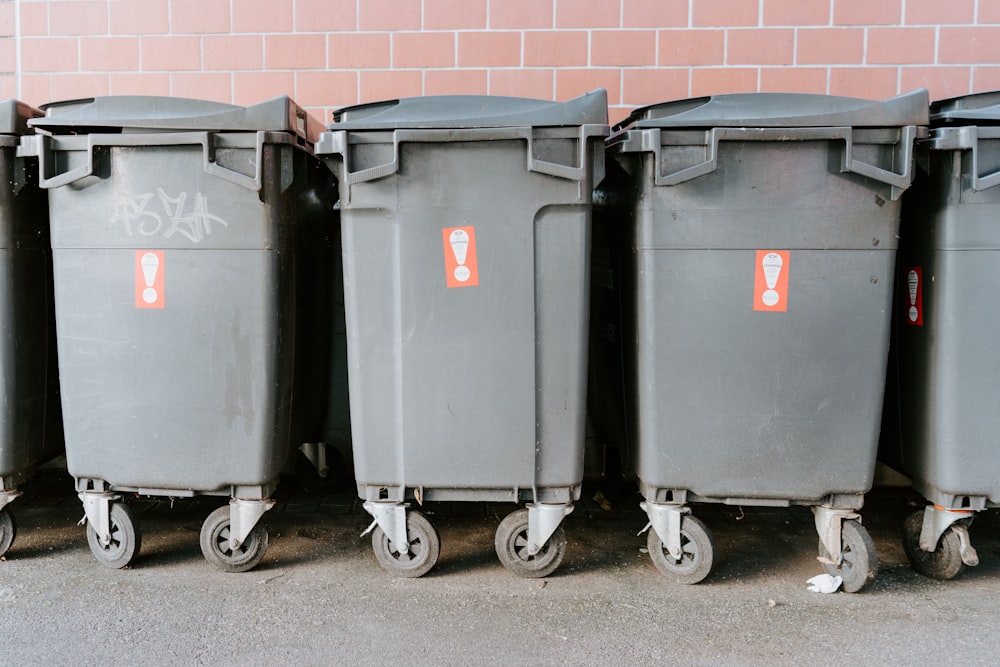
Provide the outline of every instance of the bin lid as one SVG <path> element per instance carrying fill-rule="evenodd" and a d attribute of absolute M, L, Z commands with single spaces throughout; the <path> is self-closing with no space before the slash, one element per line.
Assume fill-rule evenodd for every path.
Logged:
<path fill-rule="evenodd" d="M 576 126 L 588 124 L 607 124 L 607 95 L 605 89 L 599 89 L 565 102 L 515 97 L 476 95 L 446 95 L 403 98 L 347 107 L 335 112 L 333 124 L 327 125 L 330 130 L 358 130 L 498 128 L 507 127 Z"/>
<path fill-rule="evenodd" d="M 930 108 L 930 119 L 932 124 L 939 125 L 949 124 L 954 125 L 985 125 L 1000 124 L 1000 91 L 993 91 L 940 100 L 933 102 Z"/>
<path fill-rule="evenodd" d="M 882 101 L 828 95 L 793 93 L 753 93 L 716 95 L 651 105 L 637 109 L 618 128 L 763 127 L 887 127 L 913 125 L 926 125 L 928 121 L 928 93 L 924 88 Z"/>
<path fill-rule="evenodd" d="M 31 131 L 27 123 L 28 119 L 35 118 L 42 115 L 41 111 L 15 99 L 8 99 L 0 103 L 0 134 L 13 135 L 29 134 Z"/>
<path fill-rule="evenodd" d="M 46 116 L 31 121 L 30 125 L 55 133 L 86 133 L 97 131 L 118 130 L 122 132 L 149 131 L 255 131 L 292 132 L 314 141 L 322 127 L 288 97 L 282 96 L 250 106 L 241 106 L 203 100 L 161 96 L 105 96 L 55 102 L 41 106 Z"/>

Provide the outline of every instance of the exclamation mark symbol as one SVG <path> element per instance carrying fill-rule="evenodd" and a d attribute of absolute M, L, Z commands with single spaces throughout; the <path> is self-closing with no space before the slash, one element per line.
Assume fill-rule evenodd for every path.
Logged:
<path fill-rule="evenodd" d="M 443 244 L 445 276 L 447 288 L 471 287 L 479 285 L 479 280 L 477 260 L 477 245 L 475 227 L 470 225 L 461 227 L 445 228 L 441 230 Z"/>
<path fill-rule="evenodd" d="M 151 252 L 147 252 L 141 258 L 140 263 L 146 287 L 142 292 L 142 299 L 148 304 L 155 304 L 159 296 L 157 291 L 154 286 L 159 265 L 159 259 L 157 255 Z"/>
<path fill-rule="evenodd" d="M 471 273 L 470 269 L 466 265 L 467 255 L 469 243 L 469 233 L 463 229 L 456 229 L 449 235 L 449 243 L 457 263 L 453 273 L 455 280 L 463 283 L 469 280 Z"/>
<path fill-rule="evenodd" d="M 783 258 L 777 253 L 772 252 L 766 254 L 762 260 L 762 264 L 767 290 L 763 292 L 761 299 L 766 306 L 771 307 L 775 306 L 778 302 L 780 297 L 778 293 L 775 289 L 783 266 Z"/>
<path fill-rule="evenodd" d="M 910 321 L 916 323 L 919 317 L 919 311 L 916 306 L 919 284 L 919 275 L 915 269 L 911 269 L 908 273 L 907 280 L 908 293 L 910 306 L 908 310 L 908 316 Z"/>

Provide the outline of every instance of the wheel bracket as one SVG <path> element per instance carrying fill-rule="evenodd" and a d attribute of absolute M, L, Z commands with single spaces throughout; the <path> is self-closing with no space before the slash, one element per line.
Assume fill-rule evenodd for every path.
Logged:
<path fill-rule="evenodd" d="M 819 538 L 829 555 L 829 565 L 840 566 L 843 560 L 842 535 L 842 522 L 846 520 L 860 520 L 860 515 L 852 509 L 834 508 L 823 506 L 813 506 L 815 524 Z"/>
<path fill-rule="evenodd" d="M 964 519 L 969 519 L 974 516 L 974 512 L 967 510 L 948 510 L 931 505 L 927 505 L 924 511 L 919 543 L 921 549 L 928 552 L 934 552 L 941 537 L 953 524 Z"/>
<path fill-rule="evenodd" d="M 690 508 L 684 505 L 643 502 L 639 505 L 647 514 L 651 526 L 673 559 L 681 559 L 683 555 L 681 543 L 681 525 L 683 516 L 690 513 Z"/>
<path fill-rule="evenodd" d="M 119 500 L 121 496 L 106 492 L 80 492 L 78 495 L 83 505 L 85 514 L 84 518 L 80 523 L 87 522 L 92 526 L 101 546 L 106 547 L 110 544 L 111 539 L 110 532 L 110 507 L 112 502 Z"/>
<path fill-rule="evenodd" d="M 370 532 L 377 525 L 394 545 L 402 551 L 407 551 L 409 543 L 406 521 L 406 509 L 410 507 L 408 503 L 393 503 L 366 501 L 362 507 L 373 517 L 374 521 L 362 535 L 362 537 Z"/>
<path fill-rule="evenodd" d="M 21 492 L 14 490 L 0 490 L 0 510 L 20 496 Z"/>
<path fill-rule="evenodd" d="M 232 551 L 239 549 L 252 531 L 263 515 L 275 505 L 274 499 L 251 500 L 232 498 L 230 502 L 230 533 L 229 546 Z"/>
<path fill-rule="evenodd" d="M 572 512 L 574 508 L 571 504 L 537 503 L 539 504 L 527 504 L 528 516 L 528 544 L 526 550 L 529 555 L 533 556 L 540 552 L 559 526 L 563 518 Z"/>
<path fill-rule="evenodd" d="M 920 549 L 933 554 L 941 537 L 950 528 L 958 535 L 960 543 L 960 553 L 963 563 L 970 566 L 978 565 L 979 561 L 977 551 L 972 547 L 968 532 L 968 524 L 974 516 L 974 512 L 970 510 L 950 510 L 928 505 L 924 511 L 919 543 Z"/>
<path fill-rule="evenodd" d="M 960 544 L 959 553 L 964 564 L 971 567 L 976 567 L 979 563 L 978 555 L 975 549 L 971 544 L 968 532 L 968 525 L 964 523 L 952 525 L 952 530 L 958 535 Z"/>
<path fill-rule="evenodd" d="M 318 475 L 322 478 L 326 478 L 329 473 L 329 469 L 327 461 L 327 448 L 325 443 L 311 443 L 307 442 L 300 445 L 299 449 L 308 461 L 315 467 Z"/>

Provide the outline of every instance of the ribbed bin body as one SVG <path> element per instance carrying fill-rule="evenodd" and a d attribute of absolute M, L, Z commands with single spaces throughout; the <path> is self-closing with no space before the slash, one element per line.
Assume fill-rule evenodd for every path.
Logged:
<path fill-rule="evenodd" d="M 995 370 L 1000 366 L 1000 352 L 995 342 L 1000 321 L 991 305 L 1000 284 L 1000 93 L 988 93 L 938 102 L 932 108 L 932 136 L 918 146 L 921 168 L 917 181 L 905 200 L 896 300 L 897 402 L 894 422 L 900 436 L 887 457 L 913 480 L 915 488 L 933 502 L 947 508 L 995 506 L 1000 503 L 1000 461 L 996 454 L 995 435 L 1000 429 L 1000 397 Z"/>
<path fill-rule="evenodd" d="M 322 213 L 311 202 L 329 178 L 321 164 L 308 154 L 301 136 L 306 117 L 284 97 L 250 108 L 183 100 L 148 98 L 100 98 L 57 109 L 37 125 L 52 134 L 41 141 L 42 173 L 49 189 L 58 335 L 69 472 L 79 480 L 98 480 L 115 488 L 154 493 L 211 493 L 266 497 L 275 484 L 288 452 L 291 418 L 296 306 L 293 249 L 296 226 Z"/>
<path fill-rule="evenodd" d="M 629 460 L 648 500 L 673 503 L 687 498 L 731 502 L 824 502 L 837 495 L 839 504 L 861 505 L 841 497 L 862 495 L 872 485 L 884 387 L 901 191 L 908 183 L 915 120 L 926 117 L 926 95 L 913 96 L 899 105 L 821 96 L 733 95 L 660 105 L 637 111 L 608 148 L 626 188 L 603 217 L 599 236 L 618 248 L 594 250 L 606 262 L 595 269 L 595 293 L 604 310 L 595 314 L 595 346 L 611 352 L 601 356 L 613 364 L 617 347 L 621 371 L 604 371 L 607 392 L 616 393 L 612 377 L 625 377 L 619 396 L 594 403 L 625 402 L 626 419 L 610 420 L 609 432 L 627 432 Z"/>
<path fill-rule="evenodd" d="M 586 384 L 589 247 L 594 168 L 607 127 L 562 121 L 557 127 L 545 122 L 570 109 L 556 103 L 493 98 L 427 98 L 386 104 L 396 123 L 364 107 L 346 113 L 325 136 L 316 152 L 324 156 L 340 183 L 350 398 L 355 470 L 360 496 L 369 499 L 487 499 L 568 501 L 577 498 L 582 477 Z M 543 104 L 541 112 L 525 114 L 510 126 L 491 127 L 490 109 L 506 100 L 513 106 Z M 417 119 L 427 104 L 449 117 L 430 124 Z M 467 121 L 455 116 L 473 105 L 484 114 Z M 597 95 L 585 100 L 591 116 L 600 116 Z"/>

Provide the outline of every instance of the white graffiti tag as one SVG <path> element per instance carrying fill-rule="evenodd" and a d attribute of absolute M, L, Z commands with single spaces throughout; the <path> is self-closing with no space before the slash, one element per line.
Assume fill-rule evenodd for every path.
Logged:
<path fill-rule="evenodd" d="M 116 190 L 113 196 L 113 203 L 114 213 L 111 219 L 111 224 L 122 223 L 128 237 L 133 235 L 133 223 L 135 223 L 135 231 L 144 236 L 149 236 L 157 234 L 162 226 L 162 219 L 157 213 L 145 209 L 153 197 L 152 193 L 137 195 L 126 195 Z"/>
<path fill-rule="evenodd" d="M 212 233 L 214 224 L 228 227 L 227 221 L 220 217 L 209 212 L 207 197 L 200 193 L 196 193 L 189 204 L 189 193 L 183 192 L 173 197 L 162 188 L 157 188 L 156 193 L 145 193 L 136 195 L 129 195 L 116 191 L 113 199 L 114 213 L 111 219 L 112 224 L 121 223 L 128 237 L 134 235 L 151 236 L 162 234 L 162 238 L 169 239 L 176 234 L 182 235 L 196 245 Z M 154 200 L 154 194 L 160 203 L 163 215 L 157 211 L 155 205 L 150 208 L 150 202 Z M 169 222 L 164 225 L 164 218 Z"/>

